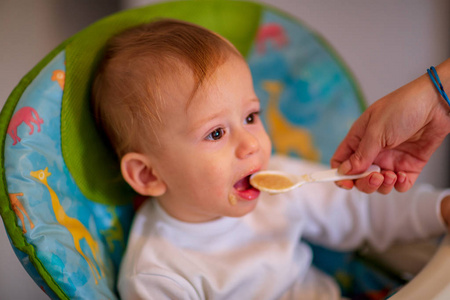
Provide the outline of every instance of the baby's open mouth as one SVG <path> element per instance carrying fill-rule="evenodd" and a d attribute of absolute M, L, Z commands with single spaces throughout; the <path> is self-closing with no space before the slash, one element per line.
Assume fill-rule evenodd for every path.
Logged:
<path fill-rule="evenodd" d="M 260 191 L 251 186 L 249 181 L 250 177 L 251 174 L 245 177 L 244 177 L 235 183 L 233 187 L 236 191 L 238 196 L 244 199 L 248 200 L 252 200 L 256 199 L 259 195 Z"/>
<path fill-rule="evenodd" d="M 234 188 L 238 191 L 244 191 L 250 188 L 252 188 L 249 181 L 250 177 L 250 175 L 239 180 L 234 186 Z"/>

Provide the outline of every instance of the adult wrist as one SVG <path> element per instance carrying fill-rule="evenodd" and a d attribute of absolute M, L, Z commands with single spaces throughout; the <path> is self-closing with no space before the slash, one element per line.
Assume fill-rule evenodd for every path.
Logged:
<path fill-rule="evenodd" d="M 448 59 L 443 62 L 437 66 L 435 71 L 441 84 L 441 88 L 445 91 L 450 91 L 450 59 Z M 447 95 L 441 95 L 442 99 L 443 98 L 447 97 L 447 101 L 448 99 Z M 447 106 L 450 111 L 450 105 L 446 100 Z"/>
<path fill-rule="evenodd" d="M 433 90 L 433 98 L 435 98 L 436 108 L 438 112 L 442 113 L 444 117 L 442 119 L 444 123 L 443 125 L 447 130 L 447 134 L 450 133 L 450 106 L 448 102 L 444 98 L 441 94 L 438 88 L 433 83 L 431 78 L 429 78 L 430 85 Z M 439 77 L 442 87 L 444 91 L 450 91 L 450 59 L 447 59 L 436 67 L 436 72 Z"/>

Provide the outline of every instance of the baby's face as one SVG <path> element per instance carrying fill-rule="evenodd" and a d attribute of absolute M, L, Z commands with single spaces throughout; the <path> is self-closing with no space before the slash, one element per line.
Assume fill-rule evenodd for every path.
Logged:
<path fill-rule="evenodd" d="M 156 157 L 157 169 L 168 190 L 158 200 L 162 207 L 172 216 L 186 222 L 202 222 L 212 220 L 222 216 L 241 217 L 254 209 L 257 203 L 259 191 L 252 188 L 248 182 L 248 176 L 266 167 L 271 153 L 271 143 L 260 119 L 260 103 L 254 92 L 251 75 L 246 63 L 240 58 L 232 56 L 218 68 L 210 78 L 202 84 L 188 106 L 187 101 L 192 90 L 193 82 L 189 76 L 179 76 L 185 78 L 173 84 L 167 91 L 171 101 L 165 107 L 163 113 L 164 128 L 159 134 L 158 138 L 162 146 Z"/>

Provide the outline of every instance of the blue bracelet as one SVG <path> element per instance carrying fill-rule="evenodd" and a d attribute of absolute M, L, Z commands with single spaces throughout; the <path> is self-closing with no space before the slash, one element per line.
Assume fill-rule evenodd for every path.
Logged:
<path fill-rule="evenodd" d="M 446 93 L 445 92 L 438 75 L 435 68 L 432 65 L 429 70 L 428 68 L 427 71 L 427 72 L 430 77 L 432 80 L 436 88 L 444 99 L 445 99 L 449 106 L 450 106 L 450 101 Z"/>

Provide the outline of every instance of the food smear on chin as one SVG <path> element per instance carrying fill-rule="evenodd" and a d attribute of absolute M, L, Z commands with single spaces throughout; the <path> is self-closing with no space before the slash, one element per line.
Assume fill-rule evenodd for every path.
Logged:
<path fill-rule="evenodd" d="M 234 194 L 230 194 L 228 198 L 229 198 L 229 203 L 233 206 L 237 204 L 237 198 Z"/>
<path fill-rule="evenodd" d="M 261 188 L 273 190 L 280 190 L 292 187 L 294 184 L 291 179 L 285 176 L 278 174 L 256 174 L 251 180 L 251 184 L 257 188 Z"/>

